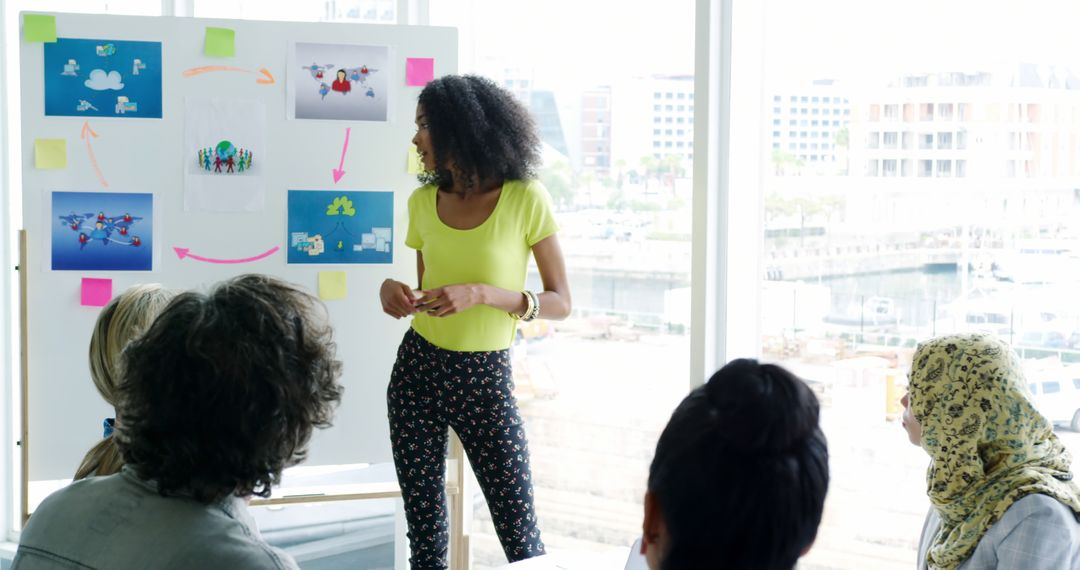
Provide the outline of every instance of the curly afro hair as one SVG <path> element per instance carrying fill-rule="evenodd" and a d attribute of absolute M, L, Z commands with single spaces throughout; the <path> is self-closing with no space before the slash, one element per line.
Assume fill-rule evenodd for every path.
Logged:
<path fill-rule="evenodd" d="M 446 167 L 452 162 L 457 174 L 465 179 L 465 188 L 471 188 L 473 181 L 501 180 L 519 180 L 533 177 L 540 160 L 540 141 L 534 121 L 526 108 L 508 91 L 486 78 L 472 75 L 449 75 L 431 81 L 420 93 L 418 103 L 425 115 L 434 152 L 436 169 L 420 174 L 419 181 L 446 189 L 454 185 L 453 173 Z"/>
<path fill-rule="evenodd" d="M 284 468 L 303 461 L 314 428 L 328 427 L 343 390 L 338 381 L 342 365 L 335 357 L 336 347 L 320 301 L 297 287 L 265 275 L 243 275 L 221 283 L 207 293 L 183 292 L 170 303 L 142 337 L 128 345 L 123 354 L 116 439 L 125 460 L 140 478 L 156 481 L 161 495 L 187 494 L 206 504 L 231 495 L 268 497 Z"/>

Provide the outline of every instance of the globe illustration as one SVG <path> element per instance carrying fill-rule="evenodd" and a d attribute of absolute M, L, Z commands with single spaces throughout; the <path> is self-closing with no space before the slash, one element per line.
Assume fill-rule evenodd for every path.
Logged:
<path fill-rule="evenodd" d="M 230 141 L 224 140 L 217 144 L 215 151 L 218 157 L 219 157 L 223 160 L 227 160 L 227 159 L 236 155 L 236 148 Z"/>

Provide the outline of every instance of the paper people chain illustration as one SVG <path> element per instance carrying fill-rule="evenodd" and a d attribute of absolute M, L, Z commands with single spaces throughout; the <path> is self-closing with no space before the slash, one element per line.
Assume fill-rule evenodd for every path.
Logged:
<path fill-rule="evenodd" d="M 252 168 L 253 154 L 250 149 L 237 148 L 233 143 L 227 140 L 222 140 L 214 147 L 200 148 L 197 153 L 197 163 L 199 167 L 209 172 L 226 174 L 233 173 L 242 173 Z"/>
<path fill-rule="evenodd" d="M 363 66 L 352 68 L 342 68 L 334 69 L 334 65 L 329 63 L 321 65 L 314 62 L 309 66 L 301 67 L 310 73 L 312 78 L 319 83 L 318 92 L 323 100 L 332 91 L 346 95 L 352 92 L 352 84 L 356 83 L 360 88 L 366 87 L 363 91 L 365 96 L 375 98 L 375 90 L 366 84 L 371 74 L 379 70 Z"/>

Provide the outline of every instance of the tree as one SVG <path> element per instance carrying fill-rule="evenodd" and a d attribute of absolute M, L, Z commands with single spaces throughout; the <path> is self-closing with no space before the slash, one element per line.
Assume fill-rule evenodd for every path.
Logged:
<path fill-rule="evenodd" d="M 573 184 L 572 173 L 568 162 L 564 160 L 557 160 L 543 166 L 538 173 L 540 182 L 546 187 L 554 203 L 558 206 L 567 206 L 573 203 L 576 191 Z"/>
<path fill-rule="evenodd" d="M 834 144 L 838 147 L 847 150 L 850 148 L 850 135 L 847 125 L 834 132 Z"/>
<path fill-rule="evenodd" d="M 626 168 L 627 164 L 624 159 L 619 159 L 615 161 L 616 173 L 616 188 L 621 190 L 623 186 L 624 180 L 624 172 Z"/>
<path fill-rule="evenodd" d="M 806 162 L 796 157 L 795 155 L 778 149 L 773 149 L 771 157 L 771 162 L 776 176 L 784 176 L 790 173 L 800 173 Z"/>

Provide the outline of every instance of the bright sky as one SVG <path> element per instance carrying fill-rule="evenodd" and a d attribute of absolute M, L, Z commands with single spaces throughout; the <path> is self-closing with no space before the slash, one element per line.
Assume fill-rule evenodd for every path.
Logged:
<path fill-rule="evenodd" d="M 652 2 L 620 0 L 431 0 L 431 24 L 458 26 L 462 35 L 462 67 L 468 65 L 469 50 L 474 52 L 478 63 L 493 56 L 502 58 L 508 65 L 535 70 L 537 84 L 544 86 L 577 85 L 583 87 L 607 83 L 613 78 L 660 73 L 692 73 L 694 52 L 694 0 L 668 0 Z"/>
<path fill-rule="evenodd" d="M 876 84 L 908 72 L 944 70 L 974 70 L 1024 62 L 1068 65 L 1080 73 L 1080 0 L 735 0 L 735 26 L 739 26 L 739 9 L 743 2 L 761 2 L 766 6 L 765 43 L 765 71 L 770 81 L 789 82 L 825 77 L 843 78 L 850 82 Z M 485 57 L 495 57 L 522 68 L 533 69 L 539 85 L 586 85 L 602 83 L 613 77 L 658 73 L 693 73 L 694 0 L 634 1 L 616 0 L 431 0 L 431 23 L 458 26 L 462 34 L 462 64 L 466 67 L 471 50 L 481 68 Z"/>
<path fill-rule="evenodd" d="M 766 68 L 771 75 L 792 78 L 843 77 L 857 83 L 861 77 L 870 81 L 882 75 L 892 78 L 907 72 L 926 70 L 970 70 L 1000 64 L 1027 63 L 1064 64 L 1080 73 L 1080 3 L 1075 0 L 912 0 L 896 1 L 870 0 L 766 0 L 768 4 L 766 35 Z"/>

